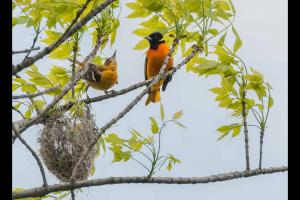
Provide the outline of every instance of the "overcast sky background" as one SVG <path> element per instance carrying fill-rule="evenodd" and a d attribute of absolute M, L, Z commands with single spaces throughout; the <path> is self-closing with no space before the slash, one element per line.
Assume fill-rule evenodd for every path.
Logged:
<path fill-rule="evenodd" d="M 182 109 L 184 113 L 181 122 L 187 126 L 188 130 L 183 130 L 175 125 L 170 125 L 164 132 L 162 144 L 162 153 L 171 153 L 181 160 L 182 164 L 176 165 L 170 173 L 164 169 L 158 172 L 155 176 L 203 176 L 245 169 L 243 133 L 236 138 L 227 137 L 223 140 L 216 142 L 218 135 L 215 129 L 221 125 L 233 123 L 238 121 L 229 117 L 229 113 L 218 107 L 214 99 L 215 95 L 207 90 L 218 85 L 218 79 L 211 77 L 206 79 L 191 73 L 186 73 L 183 68 L 175 75 L 166 92 L 161 95 L 167 117 L 171 117 L 174 112 Z M 233 0 L 237 13 L 235 25 L 244 43 L 239 55 L 244 59 L 247 65 L 255 68 L 263 73 L 266 80 L 270 82 L 274 89 L 272 93 L 276 104 L 271 111 L 265 137 L 263 160 L 263 167 L 287 165 L 287 55 L 287 1 L 283 0 Z M 263 200 L 267 199 L 278 200 L 287 200 L 287 173 L 278 173 L 276 174 L 240 179 L 218 183 L 191 185 L 154 185 L 138 184 L 110 185 L 98 187 L 86 188 L 77 195 L 77 200 L 84 200 L 103 199 L 107 200 L 122 199 L 141 199 L 145 200 L 164 199 L 200 199 L 211 200 L 224 199 Z M 114 87 L 115 91 L 144 79 L 144 51 L 137 51 L 131 50 L 140 38 L 130 33 L 139 25 L 139 20 L 125 18 L 131 11 L 124 5 L 131 0 L 122 1 L 121 23 L 114 47 L 105 49 L 106 56 L 111 55 L 114 50 L 118 49 L 119 84 Z M 26 148 L 17 141 L 13 147 L 13 187 L 31 188 L 42 185 L 42 180 L 36 162 Z M 145 98 L 124 118 L 119 121 L 116 126 L 110 129 L 108 133 L 114 132 L 123 137 L 129 137 L 128 129 L 132 127 L 146 134 L 150 131 L 149 115 L 159 118 L 159 104 L 144 107 Z M 122 163 L 112 164 L 113 156 L 108 152 L 96 160 L 96 173 L 89 179 L 113 176 L 145 176 L 145 170 L 133 161 Z M 107 122 L 129 103 L 141 90 L 137 90 L 132 93 L 91 105 L 96 116 L 97 125 L 100 126 Z M 21 27 L 15 27 L 13 31 L 13 51 L 28 48 L 33 37 L 33 32 L 29 32 Z M 259 142 L 258 130 L 249 127 L 251 168 L 258 168 Z M 37 138 L 39 128 L 34 127 L 27 130 L 24 137 L 34 148 L 38 148 Z M 62 62 L 47 59 L 36 62 L 42 71 L 47 71 L 48 67 Z M 82 54 L 86 55 L 91 47 L 90 41 L 86 41 L 82 45 L 83 50 Z M 53 184 L 58 182 L 54 175 L 47 173 L 48 183 Z M 99 95 L 98 91 L 90 90 L 88 94 L 92 97 Z M 13 56 L 13 64 L 20 62 L 21 56 Z M 177 56 L 174 63 L 177 63 L 181 59 Z M 14 120 L 18 117 L 14 114 Z"/>

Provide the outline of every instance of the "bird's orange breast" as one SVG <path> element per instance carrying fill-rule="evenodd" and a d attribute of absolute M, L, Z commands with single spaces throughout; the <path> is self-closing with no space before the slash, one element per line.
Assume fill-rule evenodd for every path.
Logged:
<path fill-rule="evenodd" d="M 147 77 L 148 79 L 158 74 L 162 66 L 164 61 L 170 50 L 167 44 L 165 43 L 158 45 L 158 49 L 149 49 L 146 54 L 147 58 L 147 64 L 146 69 Z M 168 63 L 167 68 L 168 69 L 170 69 L 173 65 L 173 59 L 171 58 Z"/>

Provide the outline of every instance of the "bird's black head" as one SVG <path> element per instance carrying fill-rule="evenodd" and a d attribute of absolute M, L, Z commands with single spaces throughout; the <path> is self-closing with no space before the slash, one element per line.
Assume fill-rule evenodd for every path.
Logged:
<path fill-rule="evenodd" d="M 152 33 L 144 39 L 147 39 L 148 40 L 150 44 L 150 48 L 153 49 L 157 49 L 159 44 L 166 42 L 163 39 L 163 35 L 159 32 L 156 32 Z"/>

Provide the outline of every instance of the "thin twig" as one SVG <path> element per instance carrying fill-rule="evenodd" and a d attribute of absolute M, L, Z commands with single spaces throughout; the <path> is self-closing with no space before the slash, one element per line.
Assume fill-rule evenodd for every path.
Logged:
<path fill-rule="evenodd" d="M 245 100 L 246 96 L 246 91 L 243 91 L 242 96 L 242 113 L 243 123 L 245 139 L 245 145 L 246 161 L 246 170 L 250 170 L 250 163 L 249 159 L 250 161 L 249 154 L 249 143 L 248 132 L 247 121 L 246 104 Z"/>
<path fill-rule="evenodd" d="M 108 0 L 103 3 L 94 9 L 89 12 L 89 14 L 88 14 L 72 27 L 64 37 L 51 44 L 50 46 L 46 47 L 35 55 L 26 59 L 22 62 L 16 65 L 12 68 L 12 75 L 14 75 L 19 72 L 35 63 L 38 60 L 49 54 L 70 37 L 77 31 L 90 21 L 92 18 L 98 14 L 113 2 L 117 0 Z"/>
<path fill-rule="evenodd" d="M 36 34 L 33 40 L 32 45 L 30 48 L 31 49 L 33 49 L 35 46 L 38 39 L 38 37 L 42 31 L 43 29 L 41 31 L 40 27 L 40 23 L 39 22 L 37 29 L 35 30 L 36 32 Z M 22 61 L 23 62 L 26 60 L 32 51 L 27 51 L 26 55 L 25 56 Z"/>
<path fill-rule="evenodd" d="M 73 56 L 72 71 L 72 81 L 74 80 L 75 74 L 75 69 L 76 65 L 75 67 L 76 62 L 78 47 L 78 38 L 76 37 L 73 48 Z M 74 86 L 72 89 L 72 98 L 74 98 L 75 92 Z"/>
<path fill-rule="evenodd" d="M 16 136 L 22 143 L 30 152 L 37 162 L 38 166 L 39 166 L 43 181 L 43 184 L 44 188 L 48 187 L 47 181 L 44 168 L 43 167 L 42 163 L 39 158 L 37 154 L 35 152 L 30 146 L 21 136 L 18 132 L 16 128 L 12 124 L 12 128 L 15 133 Z"/>
<path fill-rule="evenodd" d="M 262 167 L 262 160 L 263 150 L 263 146 L 264 132 L 265 131 L 263 127 L 260 132 L 260 147 L 259 162 L 259 167 L 257 168 L 261 169 Z"/>
<path fill-rule="evenodd" d="M 23 119 L 26 119 L 22 112 L 19 110 L 14 106 L 12 106 L 12 109 L 18 113 Z"/>
<path fill-rule="evenodd" d="M 70 193 L 71 191 L 71 199 L 74 200 L 75 200 L 75 194 L 73 189 L 71 189 Z"/>
<path fill-rule="evenodd" d="M 145 176 L 137 177 L 112 177 L 81 181 L 78 181 L 72 184 L 70 183 L 56 184 L 48 186 L 48 188 L 40 187 L 25 190 L 18 192 L 12 192 L 12 198 L 15 199 L 25 198 L 32 197 L 41 197 L 53 192 L 62 191 L 73 189 L 88 187 L 107 185 L 122 184 L 128 184 L 132 183 L 139 184 L 137 183 L 150 184 L 202 184 L 232 180 L 241 178 L 245 178 L 255 176 L 289 171 L 287 166 L 283 166 L 281 167 L 272 167 L 259 170 L 259 169 L 247 171 L 236 171 L 214 175 L 199 177 L 153 177 L 149 179 Z"/>
<path fill-rule="evenodd" d="M 31 98 L 43 95 L 47 93 L 50 93 L 58 89 L 59 87 L 60 89 L 60 85 L 57 85 L 57 86 L 47 89 L 43 91 L 38 92 L 33 94 L 19 95 L 12 96 L 12 99 L 16 99 L 27 98 Z"/>
<path fill-rule="evenodd" d="M 16 51 L 12 51 L 12 54 L 16 54 L 27 53 L 33 51 L 38 50 L 41 48 L 39 47 L 34 47 L 36 48 L 32 48 L 23 50 Z"/>

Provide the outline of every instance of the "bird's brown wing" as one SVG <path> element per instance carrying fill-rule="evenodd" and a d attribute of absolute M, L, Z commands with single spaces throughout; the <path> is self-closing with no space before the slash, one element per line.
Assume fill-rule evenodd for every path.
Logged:
<path fill-rule="evenodd" d="M 101 70 L 94 64 L 90 63 L 86 65 L 87 67 L 87 71 L 84 77 L 82 77 L 88 81 L 93 82 L 99 82 L 101 79 Z"/>

